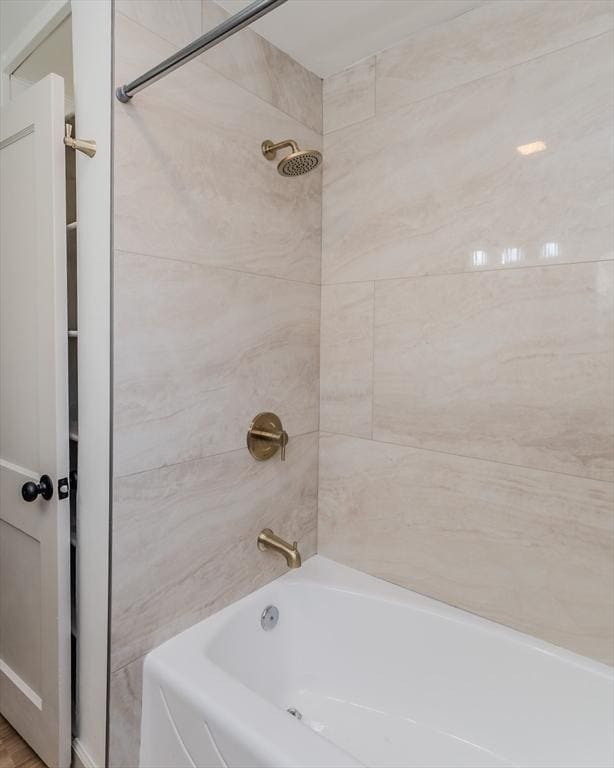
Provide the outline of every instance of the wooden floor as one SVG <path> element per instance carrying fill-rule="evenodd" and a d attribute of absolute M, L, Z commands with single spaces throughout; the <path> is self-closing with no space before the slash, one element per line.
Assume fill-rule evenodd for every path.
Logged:
<path fill-rule="evenodd" d="M 0 718 L 0 768 L 46 768 L 45 765 L 1 715 Z"/>

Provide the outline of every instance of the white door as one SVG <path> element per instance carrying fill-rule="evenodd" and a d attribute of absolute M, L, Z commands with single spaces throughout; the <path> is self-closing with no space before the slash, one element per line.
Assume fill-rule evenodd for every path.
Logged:
<path fill-rule="evenodd" d="M 0 124 L 0 501 L 0 712 L 49 766 L 69 766 L 71 749 L 70 718 L 70 536 L 69 501 L 58 492 L 58 480 L 69 475 L 67 366 L 66 251 L 64 129 L 64 80 L 51 74 L 2 108 Z M 53 495 L 46 494 L 41 476 L 48 475 L 53 485 Z"/>

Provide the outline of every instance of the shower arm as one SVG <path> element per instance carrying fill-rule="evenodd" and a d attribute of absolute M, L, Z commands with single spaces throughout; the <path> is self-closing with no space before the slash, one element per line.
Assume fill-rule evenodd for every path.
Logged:
<path fill-rule="evenodd" d="M 284 4 L 288 0 L 256 0 L 249 5 L 191 43 L 129 83 L 116 88 L 116 98 L 123 103 L 127 103 L 137 93 L 212 47 Z"/>
<path fill-rule="evenodd" d="M 299 147 L 296 141 L 289 139 L 278 143 L 274 143 L 269 140 L 267 140 L 262 143 L 262 152 L 265 157 L 270 160 L 273 160 L 276 156 L 277 151 L 284 148 L 289 147 L 291 148 L 293 153 L 299 152 Z"/>

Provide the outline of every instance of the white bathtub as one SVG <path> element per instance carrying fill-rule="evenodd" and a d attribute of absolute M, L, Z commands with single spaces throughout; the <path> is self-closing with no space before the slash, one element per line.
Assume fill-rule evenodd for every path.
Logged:
<path fill-rule="evenodd" d="M 177 636 L 149 654 L 145 662 L 140 765 L 144 768 L 233 767 L 261 766 L 269 768 L 360 766 L 402 767 L 497 766 L 557 767 L 612 766 L 614 762 L 614 678 L 613 669 L 316 556 L 294 571 Z M 277 607 L 280 617 L 274 629 L 263 631 L 260 614 L 269 604 Z M 302 721 L 286 712 L 292 707 L 302 712 Z"/>

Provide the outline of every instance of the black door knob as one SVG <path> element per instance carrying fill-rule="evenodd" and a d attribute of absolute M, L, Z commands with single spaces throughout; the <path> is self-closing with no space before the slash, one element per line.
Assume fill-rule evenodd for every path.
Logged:
<path fill-rule="evenodd" d="M 53 495 L 53 483 L 51 479 L 48 475 L 42 475 L 38 484 L 31 481 L 25 483 L 22 487 L 21 491 L 23 499 L 28 502 L 34 502 L 40 494 L 44 500 L 50 500 Z"/>

